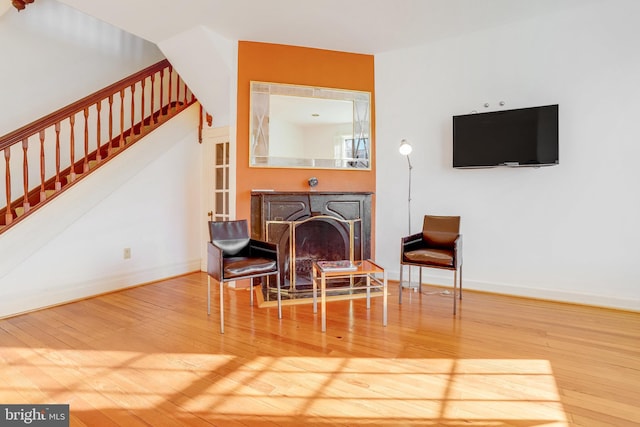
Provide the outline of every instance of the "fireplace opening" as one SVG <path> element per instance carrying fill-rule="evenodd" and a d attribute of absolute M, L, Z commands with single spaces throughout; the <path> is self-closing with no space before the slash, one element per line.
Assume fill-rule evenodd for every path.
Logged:
<path fill-rule="evenodd" d="M 313 218 L 295 226 L 294 260 L 292 260 L 289 253 L 285 254 L 284 278 L 294 277 L 289 280 L 288 287 L 292 290 L 312 289 L 312 266 L 314 261 L 323 260 L 337 260 L 350 259 L 350 241 L 348 225 L 330 218 Z M 289 236 L 285 237 L 283 247 L 289 247 Z M 292 276 L 291 269 L 295 269 Z M 292 279 L 294 283 L 290 283 Z"/>

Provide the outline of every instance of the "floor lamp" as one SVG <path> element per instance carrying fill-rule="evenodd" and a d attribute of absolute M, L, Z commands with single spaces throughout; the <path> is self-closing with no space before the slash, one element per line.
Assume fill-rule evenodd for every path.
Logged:
<path fill-rule="evenodd" d="M 401 155 L 405 155 L 407 159 L 408 163 L 408 235 L 411 235 L 411 184 L 412 166 L 409 155 L 412 151 L 412 146 L 406 139 L 402 139 L 400 143 L 399 151 Z M 409 265 L 408 287 L 412 287 L 411 284 L 411 268 Z M 403 268 L 402 264 L 399 268 Z M 413 289 L 417 290 L 417 286 Z"/>
<path fill-rule="evenodd" d="M 407 159 L 408 163 L 408 235 L 411 235 L 411 184 L 412 166 L 409 155 L 412 151 L 412 147 L 404 138 L 400 143 L 399 151 L 401 155 L 405 155 Z"/>

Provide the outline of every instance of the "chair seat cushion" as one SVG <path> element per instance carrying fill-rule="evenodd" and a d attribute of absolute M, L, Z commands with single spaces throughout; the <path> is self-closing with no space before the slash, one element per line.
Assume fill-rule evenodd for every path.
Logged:
<path fill-rule="evenodd" d="M 277 264 L 275 260 L 264 258 L 230 257 L 223 260 L 224 278 L 227 280 L 235 277 L 262 274 L 271 272 L 275 273 L 277 269 Z"/>
<path fill-rule="evenodd" d="M 419 264 L 428 264 L 446 267 L 454 267 L 454 254 L 452 250 L 442 249 L 428 249 L 421 249 L 405 252 L 404 256 L 406 261 Z"/>

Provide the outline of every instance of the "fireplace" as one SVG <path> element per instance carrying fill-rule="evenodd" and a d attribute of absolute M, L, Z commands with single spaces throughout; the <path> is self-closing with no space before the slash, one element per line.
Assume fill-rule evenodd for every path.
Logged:
<path fill-rule="evenodd" d="M 278 220 L 266 222 L 266 240 L 278 243 L 280 252 L 282 284 L 283 290 L 292 292 L 309 290 L 312 286 L 311 276 L 313 262 L 319 260 L 357 260 L 362 259 L 362 248 L 356 245 L 356 241 L 361 243 L 360 220 L 343 220 L 335 217 L 324 215 L 319 215 L 296 221 L 282 221 Z M 283 224 L 285 229 L 281 228 Z"/>
<path fill-rule="evenodd" d="M 312 286 L 311 279 L 311 271 L 312 263 L 317 260 L 334 260 L 347 259 L 356 260 L 371 258 L 371 193 L 301 192 L 252 192 L 251 217 L 252 237 L 278 243 L 281 263 L 281 281 L 280 286 L 283 294 L 295 297 L 308 294 Z M 264 297 L 269 298 L 267 289 Z"/>

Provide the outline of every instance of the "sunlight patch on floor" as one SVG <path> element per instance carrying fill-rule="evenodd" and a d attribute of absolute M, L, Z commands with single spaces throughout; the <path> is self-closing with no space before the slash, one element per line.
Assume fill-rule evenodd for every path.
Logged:
<path fill-rule="evenodd" d="M 57 398 L 62 403 L 70 403 L 73 412 L 74 402 L 64 402 L 65 397 L 72 394 L 78 398 L 76 409 L 81 409 L 81 402 L 90 402 L 94 408 L 109 407 L 147 410 L 170 403 L 185 412 L 221 414 L 240 417 L 270 417 L 305 416 L 311 419 L 336 420 L 362 419 L 414 421 L 419 420 L 464 421 L 469 424 L 502 425 L 509 421 L 519 421 L 538 426 L 566 425 L 567 421 L 550 364 L 547 360 L 497 359 L 393 359 L 333 357 L 279 357 L 257 356 L 246 361 L 230 355 L 163 353 L 153 354 L 123 351 L 58 350 L 44 349 L 14 349 L 23 353 L 23 359 L 8 361 L 17 376 L 0 387 L 0 397 L 8 404 L 7 397 L 13 392 L 18 404 L 22 396 L 33 395 L 31 377 L 46 375 L 49 379 L 37 387 L 47 399 Z M 121 389 L 123 380 L 127 382 L 126 390 Z"/>

